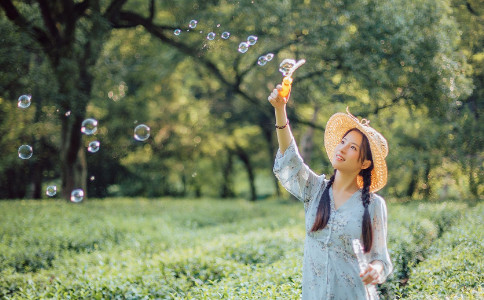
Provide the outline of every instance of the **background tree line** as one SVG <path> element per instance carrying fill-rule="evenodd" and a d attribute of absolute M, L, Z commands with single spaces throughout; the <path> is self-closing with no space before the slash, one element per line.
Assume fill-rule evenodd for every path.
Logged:
<path fill-rule="evenodd" d="M 390 180 L 381 194 L 402 198 L 434 198 L 483 197 L 483 148 L 484 9 L 479 1 L 355 0 L 307 1 L 125 1 L 121 0 L 99 1 L 1 1 L 0 26 L 0 147 L 0 198 L 42 198 L 47 184 L 56 184 L 65 199 L 73 188 L 85 188 L 89 197 L 124 196 L 243 196 L 254 199 L 281 193 L 271 170 L 276 149 L 273 112 L 266 100 L 271 89 L 283 79 L 278 64 L 285 58 L 305 58 L 308 62 L 296 72 L 288 113 L 294 133 L 305 161 L 317 172 L 331 172 L 323 147 L 324 126 L 330 115 L 349 106 L 353 114 L 367 119 L 388 138 L 390 149 L 388 160 Z M 81 121 L 90 116 L 100 121 L 96 136 L 83 136 L 80 131 Z M 143 143 L 133 139 L 133 128 L 142 123 L 151 126 L 151 138 Z M 236 47 L 250 35 L 256 35 L 259 41 L 244 54 L 239 53 Z M 21 144 L 32 144 L 35 154 L 28 160 L 18 159 L 17 150 Z M 32 94 L 32 105 L 26 109 L 16 108 L 17 98 L 23 94 Z M 101 141 L 101 150 L 95 154 L 86 152 L 87 144 L 93 139 Z M 275 58 L 264 66 L 257 65 L 258 56 L 273 52 Z M 218 35 L 214 41 L 205 39 L 211 30 Z M 228 40 L 219 38 L 223 30 L 232 33 Z M 188 21 L 198 20 L 197 28 L 189 30 Z M 172 34 L 177 27 L 183 30 L 179 36 Z"/>

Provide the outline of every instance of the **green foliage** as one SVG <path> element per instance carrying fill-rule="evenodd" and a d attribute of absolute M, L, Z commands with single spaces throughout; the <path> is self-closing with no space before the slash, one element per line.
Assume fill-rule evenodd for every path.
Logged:
<path fill-rule="evenodd" d="M 484 296 L 484 265 L 482 261 L 482 255 L 484 252 L 484 246 L 482 242 L 484 239 L 484 205 L 481 203 L 475 207 L 467 209 L 458 223 L 449 230 L 445 232 L 441 239 L 440 239 L 430 247 L 428 259 L 412 270 L 408 286 L 408 299 L 441 299 L 445 298 L 454 299 L 482 299 Z"/>
<path fill-rule="evenodd" d="M 164 199 L 155 201 L 142 198 L 134 199 L 117 198 L 76 204 L 53 201 L 38 201 L 0 202 L 1 211 L 6 212 L 0 222 L 0 297 L 8 299 L 59 298 L 84 299 L 146 299 L 150 298 L 171 299 L 252 299 L 269 298 L 296 299 L 300 298 L 304 231 L 302 204 L 270 200 L 255 202 L 240 200 L 182 200 Z M 385 299 L 393 299 L 402 295 L 417 297 L 421 291 L 430 295 L 478 295 L 482 265 L 478 260 L 482 247 L 482 204 L 472 209 L 465 219 L 460 218 L 468 208 L 465 204 L 437 203 L 388 204 L 389 218 L 389 247 L 395 270 L 393 275 L 379 288 Z M 429 271 L 439 277 L 433 283 L 428 281 Z M 450 284 L 439 285 L 442 280 Z"/>
<path fill-rule="evenodd" d="M 483 188 L 479 168 L 482 164 L 481 137 L 482 93 L 482 11 L 474 1 L 469 1 L 471 11 L 458 1 L 346 0 L 321 3 L 314 1 L 181 1 L 155 2 L 152 24 L 129 22 L 121 14 L 108 21 L 103 14 L 111 1 L 102 1 L 98 7 L 93 4 L 79 18 L 67 49 L 41 48 L 22 26 L 14 26 L 2 10 L 0 21 L 2 36 L 0 88 L 0 145 L 5 151 L 0 154 L 0 198 L 17 198 L 33 196 L 21 182 L 32 182 L 38 186 L 61 178 L 63 155 L 59 156 L 68 145 L 62 138 L 68 130 L 78 133 L 72 120 L 80 121 L 84 115 L 99 119 L 98 139 L 102 149 L 95 155 L 87 154 L 87 176 L 97 178 L 86 186 L 90 197 L 121 196 L 203 195 L 219 196 L 225 188 L 228 195 L 249 195 L 250 186 L 256 186 L 260 195 L 259 183 L 250 182 L 244 191 L 229 181 L 236 178 L 270 183 L 271 188 L 264 187 L 264 193 L 276 191 L 276 185 L 268 179 L 276 148 L 273 129 L 272 109 L 265 100 L 273 86 L 281 80 L 277 65 L 283 58 L 305 58 L 308 62 L 297 72 L 288 112 L 294 134 L 298 141 L 307 132 L 309 123 L 322 128 L 330 115 L 349 106 L 352 112 L 366 118 L 389 139 L 390 151 L 388 163 L 390 170 L 399 170 L 404 174 L 391 175 L 386 191 L 388 195 L 407 198 L 442 198 L 472 195 L 477 198 Z M 19 11 L 41 29 L 47 30 L 38 3 L 16 1 Z M 15 153 L 21 139 L 35 144 L 33 166 L 17 160 Z M 148 1 L 131 0 L 122 5 L 122 10 L 148 19 L 150 14 Z M 331 167 L 322 148 L 316 145 L 311 163 L 315 169 L 330 172 Z M 152 135 L 148 142 L 138 143 L 132 139 L 133 128 L 140 123 L 150 125 Z M 25 92 L 32 93 L 35 100 L 30 110 L 21 112 L 15 109 L 16 97 Z M 237 45 L 253 33 L 260 39 L 246 54 L 237 53 Z M 64 21 L 78 19 L 63 14 L 57 25 L 62 33 L 72 33 Z M 276 55 L 266 66 L 257 66 L 258 57 L 269 52 Z M 190 19 L 199 20 L 196 30 L 186 31 Z M 54 0 L 51 12 L 62 10 L 63 2 Z M 217 39 L 209 42 L 205 37 L 210 30 L 217 34 Z M 316 131 L 314 144 L 322 145 L 321 133 Z M 224 30 L 232 33 L 227 41 L 219 38 Z M 178 38 L 172 33 L 176 27 L 184 30 Z M 86 145 L 92 138 L 82 137 L 81 147 Z M 66 110 L 73 110 L 70 118 L 65 117 Z M 445 161 L 447 169 L 438 168 Z M 238 173 L 250 173 L 254 176 L 243 176 Z M 234 167 L 229 166 L 232 155 Z M 115 29 L 112 24 L 123 25 Z"/>

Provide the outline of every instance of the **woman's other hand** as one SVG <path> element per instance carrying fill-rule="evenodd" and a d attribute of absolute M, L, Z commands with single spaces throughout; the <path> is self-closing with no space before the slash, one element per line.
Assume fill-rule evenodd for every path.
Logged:
<path fill-rule="evenodd" d="M 379 283 L 380 274 L 382 274 L 383 270 L 383 264 L 378 261 L 374 261 L 368 265 L 367 269 L 360 273 L 360 277 L 361 277 L 363 282 L 365 285 L 370 284 L 375 284 Z"/>

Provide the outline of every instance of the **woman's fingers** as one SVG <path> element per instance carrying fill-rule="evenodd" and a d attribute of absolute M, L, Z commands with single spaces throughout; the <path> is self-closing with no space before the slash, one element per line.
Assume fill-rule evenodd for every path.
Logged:
<path fill-rule="evenodd" d="M 378 271 L 374 269 L 370 264 L 369 266 L 364 272 L 360 273 L 360 277 L 361 277 L 364 284 L 376 284 L 379 276 Z"/>

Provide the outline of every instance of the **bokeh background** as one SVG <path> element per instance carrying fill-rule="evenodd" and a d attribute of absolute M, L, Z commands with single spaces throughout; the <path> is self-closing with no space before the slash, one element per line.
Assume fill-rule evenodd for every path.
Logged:
<path fill-rule="evenodd" d="M 282 79 L 278 64 L 285 58 L 306 59 L 307 63 L 296 72 L 288 113 L 295 136 L 306 162 L 318 173 L 332 172 L 323 147 L 324 127 L 329 116 L 348 107 L 354 115 L 366 119 L 388 139 L 390 150 L 388 158 L 389 183 L 381 193 L 385 196 L 413 199 L 479 198 L 483 193 L 483 72 L 484 65 L 482 3 L 474 1 L 130 1 L 3 1 L 0 17 L 1 35 L 0 69 L 0 199 L 42 198 L 47 185 L 56 184 L 59 196 L 67 199 L 73 188 L 84 188 L 87 197 L 126 196 L 215 196 L 220 197 L 241 196 L 252 200 L 282 193 L 271 171 L 276 145 L 273 110 L 266 99 L 270 92 Z M 98 119 L 98 130 L 94 136 L 81 135 L 80 124 L 86 118 Z M 135 141 L 133 131 L 138 124 L 148 124 L 152 134 L 146 142 Z M 17 150 L 21 144 L 32 145 L 34 154 L 29 160 L 18 159 Z M 259 40 L 243 54 L 236 49 L 251 34 Z M 24 94 L 32 95 L 32 105 L 25 109 L 17 108 L 17 99 Z M 275 58 L 263 66 L 257 65 L 258 57 L 272 52 Z M 100 140 L 100 151 L 94 154 L 87 151 L 88 142 Z M 189 29 L 189 20 L 198 20 L 196 29 Z M 229 40 L 221 39 L 221 32 L 231 33 Z M 214 40 L 206 39 L 209 32 L 217 34 Z M 181 35 L 174 35 L 174 29 L 182 29 Z"/>

